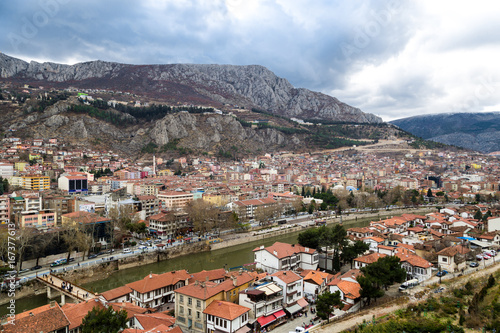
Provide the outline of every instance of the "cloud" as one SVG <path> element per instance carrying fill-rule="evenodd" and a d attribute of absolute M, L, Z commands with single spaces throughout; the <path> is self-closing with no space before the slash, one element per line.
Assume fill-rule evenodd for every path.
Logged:
<path fill-rule="evenodd" d="M 0 3 L 1 52 L 27 60 L 73 63 L 98 59 L 108 61 L 141 64 L 178 63 L 259 64 L 265 66 L 294 85 L 328 93 L 364 111 L 380 115 L 386 120 L 422 113 L 493 110 L 500 104 L 499 93 L 500 70 L 496 70 L 500 41 L 497 3 L 488 0 L 480 6 L 467 2 L 425 0 L 417 3 L 408 1 L 340 1 L 258 0 L 136 1 L 129 0 L 85 1 L 55 0 L 27 0 L 22 2 L 4 1 Z"/>

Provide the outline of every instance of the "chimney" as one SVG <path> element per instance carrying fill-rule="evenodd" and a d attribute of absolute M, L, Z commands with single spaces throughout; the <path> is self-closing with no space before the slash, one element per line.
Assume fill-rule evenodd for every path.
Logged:
<path fill-rule="evenodd" d="M 197 279 L 194 283 L 195 286 L 198 286 L 199 282 Z"/>
<path fill-rule="evenodd" d="M 55 303 L 57 302 L 54 301 L 50 301 L 50 308 L 54 308 L 55 307 Z"/>
<path fill-rule="evenodd" d="M 209 280 L 209 276 L 206 276 L 205 281 L 208 282 Z"/>
<path fill-rule="evenodd" d="M 152 276 L 152 271 L 150 271 L 149 279 L 150 278 L 151 280 Z"/>
<path fill-rule="evenodd" d="M 273 253 L 276 257 L 278 255 L 276 250 L 274 250 Z"/>
<path fill-rule="evenodd" d="M 261 245 L 260 248 L 261 250 L 264 249 L 264 245 Z"/>

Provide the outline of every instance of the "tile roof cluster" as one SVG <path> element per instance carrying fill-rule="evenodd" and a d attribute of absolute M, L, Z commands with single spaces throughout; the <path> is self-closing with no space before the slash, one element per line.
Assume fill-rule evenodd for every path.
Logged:
<path fill-rule="evenodd" d="M 316 252 L 316 250 L 310 248 L 304 247 L 298 244 L 291 244 L 276 242 L 270 246 L 263 249 L 259 247 L 253 250 L 254 252 L 262 250 L 266 250 L 266 251 L 280 259 L 287 257 L 290 257 L 298 253 L 305 253 L 312 254 Z"/>
<path fill-rule="evenodd" d="M 180 270 L 178 271 L 172 271 L 161 274 L 150 274 L 145 277 L 141 280 L 126 284 L 126 288 L 127 287 L 136 291 L 142 294 L 148 292 L 167 286 L 175 285 L 180 281 L 186 281 L 192 277 L 186 270 Z"/>
<path fill-rule="evenodd" d="M 58 331 L 59 330 L 69 326 L 70 322 L 59 305 L 55 302 L 51 302 L 50 304 L 17 314 L 14 321 L 15 325 L 7 324 L 0 327 L 3 329 L 2 333 L 34 333 Z"/>

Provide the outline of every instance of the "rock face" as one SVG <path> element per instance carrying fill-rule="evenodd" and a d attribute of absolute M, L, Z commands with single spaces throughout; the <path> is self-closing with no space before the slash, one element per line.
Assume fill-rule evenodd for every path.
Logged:
<path fill-rule="evenodd" d="M 479 112 L 477 113 L 451 113 L 428 115 L 424 115 L 396 120 L 391 122 L 404 130 L 422 138 L 434 141 L 466 148 L 486 153 L 500 151 L 500 112 Z"/>
<path fill-rule="evenodd" d="M 59 137 L 62 141 L 75 145 L 87 146 L 89 143 L 102 145 L 109 149 L 120 152 L 126 155 L 138 155 L 143 147 L 152 141 L 161 147 L 171 142 L 175 142 L 174 146 L 199 152 L 228 152 L 232 154 L 241 153 L 255 153 L 262 150 L 287 149 L 299 150 L 304 144 L 303 137 L 299 135 L 287 135 L 273 128 L 255 129 L 244 127 L 233 116 L 213 114 L 191 114 L 187 112 L 180 112 L 167 115 L 163 118 L 154 122 L 142 123 L 119 128 L 112 124 L 86 115 L 72 113 L 67 111 L 70 101 L 59 101 L 42 113 L 32 112 L 27 115 L 20 112 L 18 116 L 0 125 L 0 129 L 4 131 L 10 129 L 17 130 L 16 135 L 22 137 L 27 135 L 34 138 L 44 138 Z"/>
<path fill-rule="evenodd" d="M 95 61 L 69 65 L 50 63 L 25 62 L 0 53 L 0 77 L 4 79 L 21 79 L 27 81 L 62 83 L 71 81 L 71 85 L 86 88 L 110 88 L 148 94 L 180 100 L 208 103 L 225 103 L 248 107 L 255 107 L 275 114 L 306 119 L 318 119 L 364 123 L 382 123 L 381 118 L 364 112 L 339 101 L 333 97 L 305 89 L 293 87 L 286 79 L 279 77 L 265 67 L 256 65 L 245 66 L 181 64 L 165 65 L 130 65 L 99 61 Z"/>

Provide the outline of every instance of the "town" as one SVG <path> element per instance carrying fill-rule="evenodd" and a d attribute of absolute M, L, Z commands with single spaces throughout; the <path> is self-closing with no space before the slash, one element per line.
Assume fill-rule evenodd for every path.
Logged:
<path fill-rule="evenodd" d="M 456 276 L 493 263 L 500 243 L 500 214 L 495 205 L 498 199 L 498 159 L 477 153 L 424 150 L 382 153 L 353 149 L 318 152 L 314 154 L 272 153 L 239 161 L 230 161 L 211 156 L 183 157 L 168 161 L 152 156 L 150 163 L 122 158 L 112 152 L 72 149 L 55 139 L 22 140 L 9 135 L 2 142 L 0 167 L 2 254 L 4 265 L 4 293 L 22 286 L 30 275 L 61 294 L 62 301 L 15 315 L 15 321 L 26 326 L 26 333 L 39 316 L 54 316 L 62 320 L 46 322 L 47 331 L 79 332 L 85 314 L 95 307 L 105 311 L 109 304 L 115 311 L 126 310 L 128 327 L 148 332 L 161 330 L 245 332 L 270 330 L 300 315 L 309 313 L 310 319 L 304 329 L 334 315 L 338 317 L 366 306 L 381 293 L 366 296 L 362 290 L 364 268 L 387 258 L 398 258 L 398 264 L 406 273 L 389 283 L 402 282 L 401 290 L 432 279 Z M 302 216 L 306 221 L 302 227 L 314 227 L 305 231 L 301 245 L 280 243 L 254 250 L 255 262 L 253 268 L 234 271 L 223 269 L 201 272 L 174 271 L 148 275 L 142 280 L 95 295 L 57 275 L 71 265 L 83 265 L 106 253 L 115 260 L 140 253 L 158 251 L 197 242 L 213 245 L 234 234 L 255 234 L 297 223 Z M 366 227 L 344 228 L 338 223 L 347 215 L 429 206 L 440 209 L 426 214 L 405 213 L 385 219 L 373 219 Z M 346 232 L 341 243 L 325 242 L 317 233 L 332 222 Z M 316 307 L 324 292 L 334 294 L 338 291 L 338 304 L 327 312 Z M 9 238 L 16 237 L 15 258 L 10 253 Z M 4 330 L 17 329 L 4 321 Z M 65 303 L 64 296 L 77 303 Z"/>

